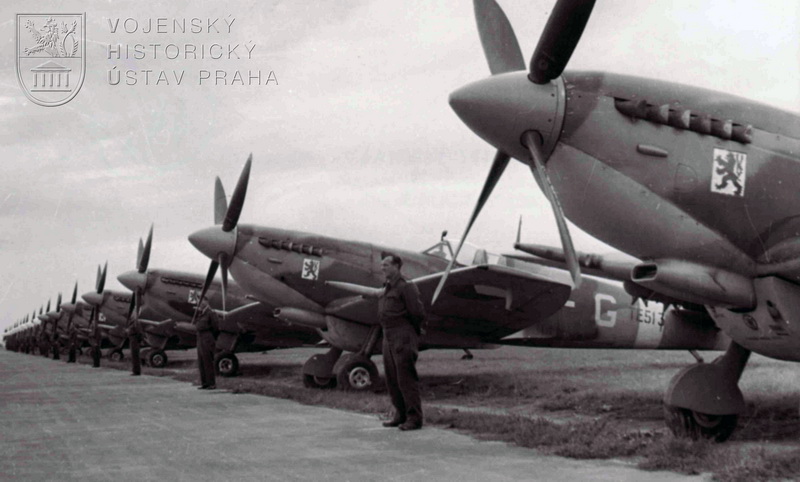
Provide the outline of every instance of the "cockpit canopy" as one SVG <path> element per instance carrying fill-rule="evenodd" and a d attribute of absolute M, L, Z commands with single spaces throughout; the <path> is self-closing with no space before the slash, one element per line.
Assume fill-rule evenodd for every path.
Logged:
<path fill-rule="evenodd" d="M 496 264 L 507 265 L 506 258 L 501 255 L 487 252 L 486 250 L 468 242 L 465 242 L 456 260 L 456 264 L 462 266 L 484 264 Z M 438 257 L 449 262 L 453 258 L 454 250 L 458 245 L 459 241 L 458 239 L 443 238 L 439 242 L 427 249 L 422 251 L 423 254 Z"/>

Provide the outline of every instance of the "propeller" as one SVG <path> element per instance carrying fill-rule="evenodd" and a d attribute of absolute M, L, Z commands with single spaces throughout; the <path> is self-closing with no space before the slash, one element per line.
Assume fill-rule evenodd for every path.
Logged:
<path fill-rule="evenodd" d="M 553 10 L 531 59 L 528 79 L 535 84 L 545 84 L 560 76 L 569 60 L 579 40 L 591 14 L 595 0 L 559 0 Z M 493 76 L 526 69 L 516 36 L 507 17 L 495 0 L 474 0 L 474 6 L 478 30 L 485 56 Z M 531 157 L 527 164 L 552 206 L 568 267 L 575 287 L 580 286 L 580 268 L 561 204 L 551 182 L 546 166 L 547 157 L 541 146 L 545 140 L 539 132 L 528 130 L 523 133 L 522 140 Z M 494 188 L 508 163 L 510 156 L 502 150 L 498 150 L 482 191 L 457 250 L 457 254 L 478 214 Z M 451 97 L 451 103 L 462 118 L 467 115 L 476 122 L 475 112 L 467 113 L 470 109 L 480 109 L 493 102 L 493 97 L 478 87 L 473 87 Z M 434 294 L 433 302 L 435 302 L 447 280 L 450 271 L 455 261 L 451 261 Z M 487 133 L 484 122 L 493 123 L 482 118 L 480 127 Z"/>
<path fill-rule="evenodd" d="M 442 290 L 459 253 L 474 222 L 506 168 L 510 159 L 508 155 L 498 151 L 496 155 L 478 200 L 456 250 L 446 268 L 445 275 L 441 278 L 432 298 L 432 304 L 434 304 Z"/>
<path fill-rule="evenodd" d="M 137 258 L 137 271 L 140 273 L 145 273 L 147 269 L 149 262 L 152 244 L 153 228 L 153 223 L 151 225 L 146 242 L 145 242 L 143 250 Z"/>
<path fill-rule="evenodd" d="M 74 286 L 73 294 L 71 300 L 68 320 L 66 330 L 69 331 L 72 325 L 73 319 L 75 314 L 77 310 L 77 291 L 78 285 L 77 280 Z"/>
<path fill-rule="evenodd" d="M 235 228 L 243 207 L 249 180 L 250 171 L 252 162 L 252 154 L 250 154 L 247 160 L 230 200 L 222 226 L 223 232 L 229 232 Z"/>
<path fill-rule="evenodd" d="M 495 1 L 476 1 L 474 3 L 475 17 L 477 21 L 478 31 L 485 55 L 492 75 L 521 70 L 525 70 L 525 62 L 518 42 L 512 27 L 506 15 Z"/>
<path fill-rule="evenodd" d="M 560 76 L 567 64 L 579 41 L 593 9 L 596 0 L 559 0 L 556 4 L 541 35 L 530 62 L 529 80 L 537 84 L 544 84 Z"/>
<path fill-rule="evenodd" d="M 223 312 L 227 312 L 227 298 L 228 268 L 235 251 L 236 228 L 243 208 L 247 190 L 252 162 L 252 154 L 250 154 L 244 166 L 234 190 L 231 196 L 230 203 L 226 205 L 225 191 L 219 178 L 215 180 L 214 207 L 214 217 L 215 225 L 222 224 L 220 228 L 211 228 L 189 235 L 190 242 L 202 252 L 209 255 L 212 260 L 192 319 L 192 323 L 196 321 L 198 307 L 206 295 L 218 268 L 222 268 L 222 292 Z M 231 232 L 232 236 L 221 234 Z M 221 229 L 222 233 L 217 230 Z"/>
<path fill-rule="evenodd" d="M 227 200 L 222 183 L 218 175 L 215 180 L 214 214 L 214 224 L 219 225 L 223 224 L 227 210 Z"/>
<path fill-rule="evenodd" d="M 523 137 L 524 143 L 530 151 L 532 157 L 533 163 L 530 167 L 534 177 L 538 177 L 538 181 L 551 204 L 558 227 L 560 237 L 565 254 L 567 267 L 571 275 L 575 288 L 579 287 L 581 282 L 580 268 L 576 252 L 573 244 L 571 238 L 561 204 L 552 185 L 544 163 L 544 157 L 540 149 L 541 137 L 531 131 L 527 131 Z"/>

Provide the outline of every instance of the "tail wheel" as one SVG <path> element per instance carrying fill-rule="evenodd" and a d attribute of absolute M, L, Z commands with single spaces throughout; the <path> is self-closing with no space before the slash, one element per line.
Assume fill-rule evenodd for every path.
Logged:
<path fill-rule="evenodd" d="M 665 420 L 668 427 L 676 437 L 690 438 L 694 440 L 703 439 L 712 440 L 716 442 L 723 442 L 731 436 L 737 426 L 738 414 L 718 415 L 706 414 L 688 409 L 664 405 Z"/>

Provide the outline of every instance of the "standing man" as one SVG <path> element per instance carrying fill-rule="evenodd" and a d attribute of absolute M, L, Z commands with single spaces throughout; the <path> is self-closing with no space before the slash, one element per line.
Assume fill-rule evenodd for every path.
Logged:
<path fill-rule="evenodd" d="M 67 363 L 75 363 L 77 356 L 78 341 L 77 330 L 74 323 L 70 323 L 68 329 L 68 358 Z"/>
<path fill-rule="evenodd" d="M 132 376 L 141 376 L 141 371 L 140 346 L 141 345 L 142 337 L 138 319 L 138 310 L 135 309 L 130 320 L 127 330 L 131 354 L 131 362 Z"/>
<path fill-rule="evenodd" d="M 383 332 L 382 350 L 387 387 L 394 410 L 393 418 L 382 425 L 386 427 L 398 427 L 402 430 L 416 430 L 422 428 L 423 418 L 419 388 L 419 380 L 415 365 L 418 357 L 418 345 L 425 314 L 419 291 L 415 284 L 409 282 L 401 275 L 402 261 L 396 254 L 386 253 L 382 261 L 381 268 L 385 277 L 384 292 L 379 301 L 379 319 Z"/>
<path fill-rule="evenodd" d="M 102 338 L 98 324 L 98 320 L 96 318 L 91 325 L 91 339 L 90 343 L 91 345 L 92 367 L 100 367 L 100 361 L 102 354 L 101 350 Z"/>
<path fill-rule="evenodd" d="M 200 374 L 201 386 L 197 389 L 212 390 L 216 388 L 215 379 L 214 358 L 214 354 L 216 343 L 216 333 L 218 333 L 219 322 L 217 314 L 211 309 L 207 300 L 204 297 L 200 302 L 198 308 L 198 314 L 195 324 L 197 332 L 197 342 L 198 364 Z"/>
<path fill-rule="evenodd" d="M 57 320 L 54 325 L 52 338 L 52 342 L 51 347 L 52 345 L 53 360 L 60 360 L 60 346 L 59 337 L 57 331 Z"/>

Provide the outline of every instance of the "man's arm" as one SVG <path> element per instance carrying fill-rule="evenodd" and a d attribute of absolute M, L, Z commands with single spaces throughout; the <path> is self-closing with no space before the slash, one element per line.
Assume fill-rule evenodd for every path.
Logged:
<path fill-rule="evenodd" d="M 403 297 L 409 314 L 412 320 L 417 327 L 421 326 L 422 322 L 424 321 L 426 316 L 424 304 L 422 302 L 420 293 L 418 288 L 414 283 L 408 282 L 405 285 L 403 292 Z"/>

